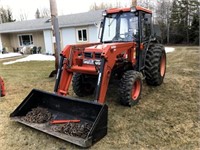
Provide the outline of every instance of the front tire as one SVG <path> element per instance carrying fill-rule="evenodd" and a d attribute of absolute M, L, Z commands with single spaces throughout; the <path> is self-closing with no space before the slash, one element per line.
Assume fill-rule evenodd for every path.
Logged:
<path fill-rule="evenodd" d="M 127 106 L 131 106 L 136 105 L 139 101 L 142 89 L 142 78 L 140 73 L 136 71 L 132 70 L 127 70 L 122 77 L 120 83 L 119 92 L 120 96 L 119 94 L 121 104 Z"/>
<path fill-rule="evenodd" d="M 147 51 L 145 63 L 145 72 L 146 80 L 147 84 L 155 86 L 158 86 L 162 84 L 165 76 L 166 70 L 166 53 L 164 47 L 160 44 L 153 44 L 155 45 L 150 45 L 150 47 L 148 51 Z"/>
<path fill-rule="evenodd" d="M 77 96 L 81 97 L 91 95 L 93 94 L 95 89 L 93 85 L 89 82 L 87 82 L 84 78 L 84 74 L 76 73 L 73 75 L 72 84 L 73 90 Z"/>

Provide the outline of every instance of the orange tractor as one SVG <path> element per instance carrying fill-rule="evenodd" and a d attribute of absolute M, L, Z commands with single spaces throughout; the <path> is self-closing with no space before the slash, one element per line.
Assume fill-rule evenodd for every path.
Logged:
<path fill-rule="evenodd" d="M 83 147 L 88 147 L 105 136 L 107 133 L 107 121 L 108 109 L 105 103 L 106 93 L 108 89 L 108 85 L 111 78 L 115 78 L 120 80 L 119 93 L 119 99 L 122 105 L 131 106 L 137 104 L 141 95 L 142 85 L 142 80 L 145 79 L 148 85 L 157 86 L 162 84 L 165 75 L 166 67 L 166 55 L 164 47 L 160 44 L 156 38 L 152 23 L 152 12 L 149 10 L 138 6 L 130 8 L 119 8 L 109 9 L 103 12 L 104 18 L 100 25 L 100 43 L 93 43 L 77 45 L 67 45 L 62 51 L 60 57 L 60 65 L 58 71 L 54 90 L 55 94 L 37 90 L 33 90 L 25 99 L 22 103 L 11 115 L 14 120 L 22 123 L 52 135 Z M 78 119 L 82 122 L 91 122 L 92 126 L 86 138 L 69 137 L 62 134 L 51 131 L 46 128 L 28 123 L 20 119 L 20 117 L 26 115 L 33 107 L 42 106 L 49 109 L 56 117 L 55 119 L 63 119 L 63 117 L 68 119 Z M 71 80 L 73 89 L 76 95 L 80 97 L 94 94 L 95 96 L 94 101 L 86 101 L 79 99 L 71 98 L 67 96 L 71 82 Z"/>
<path fill-rule="evenodd" d="M 5 95 L 5 87 L 3 79 L 0 77 L 0 97 L 6 96 Z"/>

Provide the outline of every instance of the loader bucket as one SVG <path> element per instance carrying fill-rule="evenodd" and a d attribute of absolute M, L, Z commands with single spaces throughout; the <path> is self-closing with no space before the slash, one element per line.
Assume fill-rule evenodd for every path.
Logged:
<path fill-rule="evenodd" d="M 29 94 L 15 110 L 10 115 L 11 120 L 21 123 L 56 137 L 82 147 L 89 147 L 96 142 L 104 137 L 107 133 L 107 128 L 108 108 L 106 104 L 102 105 L 94 102 L 82 100 L 77 99 L 68 97 L 60 96 L 59 95 L 35 89 L 33 89 Z M 75 124 L 90 124 L 88 131 L 89 132 L 83 133 L 87 136 L 75 136 L 72 134 L 67 134 L 64 132 L 59 131 L 55 131 L 55 126 L 59 128 L 59 125 L 61 130 L 65 124 L 52 125 L 49 121 L 55 120 L 64 120 L 62 119 L 76 120 L 80 120 L 80 122 Z M 48 121 L 43 123 L 35 123 L 29 122 L 23 118 L 32 110 L 37 107 L 44 108 L 51 113 L 51 119 Z"/>

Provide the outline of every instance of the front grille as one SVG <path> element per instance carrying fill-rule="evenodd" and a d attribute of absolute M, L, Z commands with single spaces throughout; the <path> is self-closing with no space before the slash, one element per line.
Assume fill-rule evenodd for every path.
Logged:
<path fill-rule="evenodd" d="M 87 58 L 92 58 L 93 57 L 92 53 L 88 52 L 84 52 L 84 57 Z"/>
<path fill-rule="evenodd" d="M 95 58 L 101 58 L 101 53 L 95 53 Z"/>

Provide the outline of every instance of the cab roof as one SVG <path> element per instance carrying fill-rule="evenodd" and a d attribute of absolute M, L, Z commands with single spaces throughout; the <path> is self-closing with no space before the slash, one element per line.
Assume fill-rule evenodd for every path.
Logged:
<path fill-rule="evenodd" d="M 108 9 L 105 11 L 109 14 L 121 12 L 130 12 L 132 8 L 134 8 L 135 7 L 129 7 L 127 8 L 114 8 Z M 135 6 L 136 11 L 137 10 L 138 11 L 144 11 L 144 12 L 152 14 L 152 11 L 143 7 L 139 6 Z"/>

